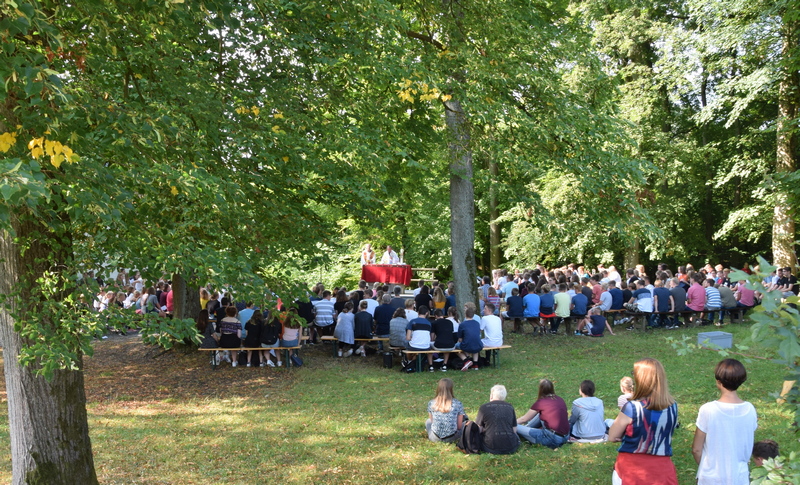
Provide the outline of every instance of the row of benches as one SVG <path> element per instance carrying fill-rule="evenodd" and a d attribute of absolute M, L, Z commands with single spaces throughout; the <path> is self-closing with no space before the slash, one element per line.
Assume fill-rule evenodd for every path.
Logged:
<path fill-rule="evenodd" d="M 423 368 L 422 360 L 424 355 L 437 353 L 442 354 L 446 353 L 457 354 L 460 350 L 445 351 L 439 350 L 409 350 L 399 347 L 386 346 L 391 352 L 399 352 L 404 354 L 410 359 L 416 359 L 417 372 L 421 372 Z M 490 365 L 497 368 L 500 364 L 499 350 L 511 348 L 510 344 L 501 346 L 485 347 L 483 350 L 487 352 L 487 359 Z M 381 342 L 388 344 L 390 338 L 380 337 L 373 337 L 369 339 L 363 338 L 359 338 L 353 339 L 357 343 Z M 320 339 L 325 342 L 332 342 L 333 357 L 337 356 L 337 348 L 338 338 L 331 336 L 324 336 Z"/>
<path fill-rule="evenodd" d="M 220 353 L 227 351 L 232 353 L 242 351 L 270 351 L 283 352 L 283 361 L 288 369 L 293 366 L 290 356 L 290 352 L 294 350 L 300 351 L 301 344 L 309 339 L 308 335 L 299 337 L 299 343 L 297 346 L 289 347 L 272 347 L 268 348 L 260 347 L 252 347 L 226 348 L 199 348 L 198 351 L 212 352 L 212 356 L 211 361 L 212 369 L 216 370 L 220 362 Z"/>

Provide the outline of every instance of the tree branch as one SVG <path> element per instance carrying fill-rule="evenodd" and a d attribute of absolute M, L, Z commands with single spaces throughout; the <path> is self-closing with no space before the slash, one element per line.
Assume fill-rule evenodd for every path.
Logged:
<path fill-rule="evenodd" d="M 405 32 L 406 36 L 423 41 L 430 44 L 443 51 L 447 49 L 443 44 L 432 37 L 432 36 L 419 33 L 414 31 L 409 30 Z"/>

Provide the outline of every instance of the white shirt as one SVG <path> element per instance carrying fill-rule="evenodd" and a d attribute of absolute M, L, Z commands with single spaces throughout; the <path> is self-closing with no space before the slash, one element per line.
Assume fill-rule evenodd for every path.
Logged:
<path fill-rule="evenodd" d="M 367 307 L 366 311 L 372 316 L 374 317 L 374 313 L 375 309 L 379 306 L 379 304 L 376 300 L 369 298 L 371 299 L 366 299 L 367 303 Z"/>
<path fill-rule="evenodd" d="M 406 309 L 405 311 L 407 320 L 410 321 L 416 318 L 418 318 L 418 312 L 415 311 L 410 309 Z"/>
<path fill-rule="evenodd" d="M 382 264 L 398 264 L 399 262 L 399 258 L 394 250 L 390 251 L 386 251 L 383 255 L 381 261 Z"/>
<path fill-rule="evenodd" d="M 698 485 L 749 485 L 749 470 L 748 465 L 752 451 L 755 431 L 757 427 L 757 412 L 750 402 L 736 403 L 724 403 L 717 401 L 712 401 L 701 406 L 696 422 L 697 428 L 706 433 L 702 454 L 697 473 Z"/>
<path fill-rule="evenodd" d="M 480 322 L 480 326 L 483 331 L 485 336 L 482 340 L 484 347 L 494 347 L 503 345 L 502 321 L 498 316 L 492 315 L 484 315 Z"/>

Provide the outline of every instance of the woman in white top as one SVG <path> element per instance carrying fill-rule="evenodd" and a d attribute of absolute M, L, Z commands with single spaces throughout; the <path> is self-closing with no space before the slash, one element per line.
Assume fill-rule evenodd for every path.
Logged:
<path fill-rule="evenodd" d="M 692 453 L 698 465 L 697 478 L 699 485 L 749 485 L 749 470 L 748 465 L 753 447 L 754 433 L 757 426 L 757 414 L 752 404 L 743 400 L 738 397 L 737 390 L 746 379 L 746 370 L 742 363 L 734 359 L 724 359 L 715 368 L 716 385 L 720 392 L 720 399 L 707 403 L 700 408 L 696 423 L 696 430 L 692 446 Z"/>

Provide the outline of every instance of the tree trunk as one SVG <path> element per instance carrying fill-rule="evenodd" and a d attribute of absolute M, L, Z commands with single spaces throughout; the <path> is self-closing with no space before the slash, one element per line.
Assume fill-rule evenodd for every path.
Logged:
<path fill-rule="evenodd" d="M 638 238 L 630 245 L 625 247 L 624 260 L 624 269 L 631 269 L 635 267 L 639 262 L 639 254 L 640 244 Z"/>
<path fill-rule="evenodd" d="M 50 381 L 35 375 L 32 366 L 22 367 L 17 359 L 26 342 L 14 331 L 15 317 L 24 319 L 36 310 L 38 297 L 29 291 L 37 278 L 45 271 L 68 259 L 71 251 L 71 244 L 68 238 L 54 232 L 42 221 L 20 223 L 15 220 L 14 227 L 18 236 L 29 244 L 25 250 L 4 230 L 0 235 L 0 293 L 8 295 L 21 290 L 19 298 L 9 298 L 9 309 L 0 308 L 0 333 L 4 343 L 3 354 L 8 404 L 13 484 L 98 484 L 94 468 L 91 444 L 89 437 L 82 367 L 82 359 L 78 358 L 79 370 L 56 371 Z M 45 325 L 58 325 L 59 322 L 47 321 L 45 316 Z"/>
<path fill-rule="evenodd" d="M 474 249 L 474 196 L 472 154 L 467 120 L 460 102 L 451 100 L 445 103 L 446 116 L 449 138 L 450 174 L 451 245 L 453 273 L 457 304 L 460 313 L 463 317 L 463 307 L 466 302 L 478 303 L 477 295 L 476 268 Z"/>
<path fill-rule="evenodd" d="M 779 96 L 778 100 L 779 114 L 777 122 L 777 147 L 776 172 L 780 174 L 796 170 L 797 146 L 797 129 L 794 125 L 800 105 L 800 76 L 795 68 L 785 67 L 779 86 Z M 779 191 L 776 195 L 773 219 L 773 238 L 772 242 L 773 264 L 782 267 L 795 267 L 797 260 L 794 250 L 795 234 L 795 226 L 785 191 Z M 800 46 L 800 22 L 787 19 L 791 14 L 785 13 L 784 18 L 782 56 L 786 64 L 793 65 L 792 57 Z"/>
<path fill-rule="evenodd" d="M 491 177 L 489 192 L 489 206 L 490 212 L 489 216 L 491 221 L 489 226 L 490 230 L 490 265 L 491 269 L 496 269 L 500 268 L 501 262 L 501 234 L 499 225 L 496 221 L 499 217 L 499 213 L 497 201 L 497 196 L 495 187 L 495 183 L 498 179 L 498 164 L 490 160 L 489 165 L 489 169 Z"/>

